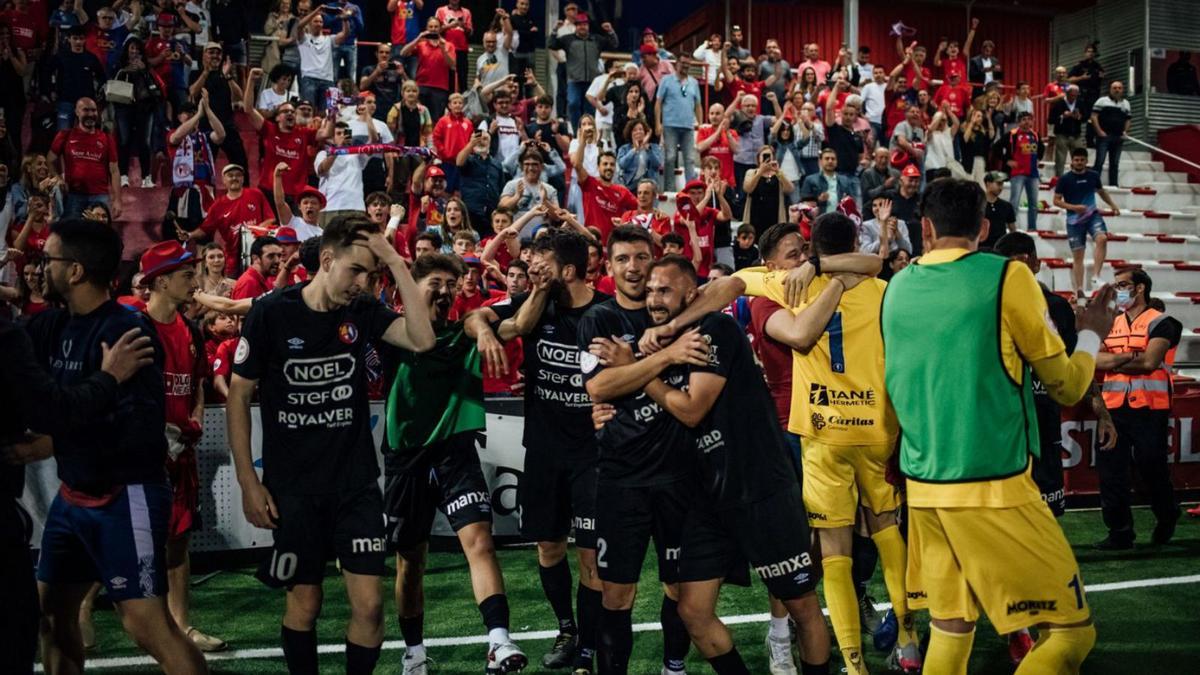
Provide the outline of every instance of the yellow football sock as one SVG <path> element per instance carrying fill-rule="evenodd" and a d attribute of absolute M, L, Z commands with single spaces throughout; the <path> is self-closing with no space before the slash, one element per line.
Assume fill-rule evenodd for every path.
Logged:
<path fill-rule="evenodd" d="M 974 637 L 974 630 L 968 633 L 952 633 L 942 630 L 935 626 L 931 625 L 929 646 L 925 657 L 923 672 L 935 675 L 965 675 Z"/>
<path fill-rule="evenodd" d="M 1035 646 L 1024 659 L 1016 671 L 1014 675 L 1057 675 L 1078 673 L 1082 663 L 1096 642 L 1096 632 L 1093 625 L 1079 627 L 1043 629 Z"/>
<path fill-rule="evenodd" d="M 912 622 L 907 620 L 909 613 L 907 606 L 907 601 L 905 581 L 907 553 L 906 544 L 897 526 L 890 526 L 871 535 L 878 550 L 886 588 L 901 631 L 898 644 L 905 645 L 918 641 Z"/>
<path fill-rule="evenodd" d="M 861 631 L 857 600 L 852 577 L 852 561 L 850 557 L 838 555 L 823 558 L 825 597 L 837 642 L 843 656 L 848 673 L 854 675 L 867 672 L 861 649 Z"/>

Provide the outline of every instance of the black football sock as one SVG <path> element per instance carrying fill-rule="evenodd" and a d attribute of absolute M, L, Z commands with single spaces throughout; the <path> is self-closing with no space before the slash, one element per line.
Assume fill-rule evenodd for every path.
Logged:
<path fill-rule="evenodd" d="M 288 671 L 291 675 L 318 675 L 317 640 L 315 629 L 308 631 L 296 631 L 281 625 L 282 646 Z"/>
<path fill-rule="evenodd" d="M 677 602 L 664 594 L 660 612 L 660 619 L 663 635 L 663 666 L 670 671 L 683 671 L 685 667 L 685 662 L 691 642 L 685 625 L 679 616 Z"/>
<path fill-rule="evenodd" d="M 855 532 L 852 539 L 852 576 L 857 597 L 861 598 L 866 592 L 868 582 L 874 575 L 879 559 L 878 549 L 872 539 Z"/>
<path fill-rule="evenodd" d="M 490 631 L 498 628 L 507 630 L 509 626 L 510 614 L 506 594 L 498 593 L 484 599 L 478 606 L 485 626 Z"/>
<path fill-rule="evenodd" d="M 805 662 L 801 658 L 800 667 L 801 675 L 829 675 L 830 671 L 830 666 L 829 661 L 819 664 L 813 664 Z"/>
<path fill-rule="evenodd" d="M 708 659 L 708 661 L 717 675 L 749 675 L 750 673 L 746 665 L 735 647 L 728 652 Z"/>
<path fill-rule="evenodd" d="M 632 629 L 632 609 L 618 610 L 610 610 L 602 607 L 601 612 L 598 659 L 600 673 L 607 675 L 624 675 L 627 671 L 629 659 L 632 651 L 633 638 Z"/>
<path fill-rule="evenodd" d="M 370 647 L 363 646 L 350 642 L 348 638 L 345 643 L 346 651 L 346 675 L 369 675 L 373 673 L 381 652 L 381 645 Z"/>
<path fill-rule="evenodd" d="M 413 617 L 406 617 L 400 616 L 398 620 L 400 631 L 407 649 L 423 644 L 423 612 Z"/>
<path fill-rule="evenodd" d="M 571 593 L 572 577 L 569 565 L 565 557 L 556 564 L 550 567 L 539 566 L 539 576 L 544 593 L 556 616 L 560 633 L 574 634 L 578 633 L 573 613 Z"/>
<path fill-rule="evenodd" d="M 591 589 L 580 584 L 577 589 L 576 601 L 578 614 L 579 644 L 575 660 L 574 667 L 591 669 L 593 658 L 596 648 L 598 637 L 600 617 L 602 609 L 602 591 Z"/>

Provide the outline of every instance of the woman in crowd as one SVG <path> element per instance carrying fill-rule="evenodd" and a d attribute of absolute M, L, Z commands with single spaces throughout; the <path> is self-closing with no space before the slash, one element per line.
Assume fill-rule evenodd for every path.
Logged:
<path fill-rule="evenodd" d="M 291 66 L 299 73 L 300 65 L 300 54 L 293 32 L 297 18 L 292 7 L 292 0 L 278 0 L 274 10 L 268 14 L 264 24 L 263 34 L 275 37 L 274 41 L 269 44 L 261 66 L 265 72 L 269 72 L 274 65 L 281 63 Z M 302 16 L 311 11 L 311 4 L 309 0 L 300 0 L 296 8 Z"/>
<path fill-rule="evenodd" d="M 439 227 L 439 233 L 443 243 L 441 253 L 454 254 L 453 242 L 457 233 L 461 231 L 467 231 L 474 234 L 470 221 L 466 204 L 463 200 L 457 197 L 451 197 L 447 202 L 445 208 L 445 219 Z"/>
<path fill-rule="evenodd" d="M 805 67 L 802 72 L 792 91 L 793 99 L 796 94 L 801 95 L 804 102 L 816 102 L 822 88 L 822 86 L 818 81 L 815 70 L 811 67 Z"/>
<path fill-rule="evenodd" d="M 949 169 L 954 178 L 970 178 L 954 155 L 954 139 L 958 134 L 960 123 L 949 102 L 944 102 L 942 108 L 933 117 L 928 127 L 927 132 L 924 166 L 926 174 L 926 180 L 930 180 L 930 173 L 939 169 Z"/>
<path fill-rule="evenodd" d="M 646 103 L 640 83 L 635 80 L 627 83 L 624 90 L 624 96 L 613 102 L 612 127 L 616 136 L 625 139 L 621 135 L 630 121 L 638 118 L 646 119 L 645 113 Z"/>
<path fill-rule="evenodd" d="M 113 79 L 128 82 L 132 85 L 132 101 L 128 103 L 113 103 L 118 142 L 118 161 L 123 188 L 129 185 L 128 174 L 131 154 L 136 151 L 142 177 L 142 188 L 154 187 L 153 172 L 151 168 L 151 154 L 154 144 L 154 122 L 157 112 L 164 103 L 163 86 L 155 73 L 147 67 L 142 42 L 136 38 L 130 38 L 124 43 L 118 62 L 118 70 Z"/>
<path fill-rule="evenodd" d="M 757 166 L 746 172 L 743 184 L 743 190 L 746 196 L 743 218 L 744 222 L 750 224 L 759 233 L 764 232 L 770 226 L 783 221 L 786 215 L 785 196 L 791 193 L 795 188 L 788 178 L 780 174 L 780 165 L 771 147 L 765 146 L 757 153 Z"/>
<path fill-rule="evenodd" d="M 659 182 L 662 171 L 664 155 L 660 145 L 650 142 L 651 129 L 645 118 L 636 118 L 627 123 L 624 134 L 627 142 L 618 149 L 619 181 L 632 191 L 636 190 L 637 185 L 643 178 Z"/>
<path fill-rule="evenodd" d="M 225 276 L 225 255 L 221 245 L 216 242 L 209 242 L 201 249 L 199 274 L 200 278 L 200 291 L 212 295 L 229 297 L 236 281 Z"/>
<path fill-rule="evenodd" d="M 800 184 L 804 175 L 801 153 L 802 145 L 797 138 L 795 132 L 795 126 L 788 117 L 780 117 L 775 120 L 770 133 L 770 145 L 779 163 L 781 172 L 793 186 L 793 190 L 786 195 L 788 205 L 798 203 Z"/>
<path fill-rule="evenodd" d="M 963 167 L 972 178 L 981 184 L 986 170 L 988 154 L 995 140 L 995 129 L 992 125 L 991 120 L 980 108 L 970 108 L 967 113 L 968 119 L 962 126 L 959 138 L 959 144 Z"/>
<path fill-rule="evenodd" d="M 889 281 L 897 274 L 909 265 L 911 261 L 911 254 L 903 248 L 895 249 L 885 260 L 883 267 L 879 275 L 880 280 Z"/>

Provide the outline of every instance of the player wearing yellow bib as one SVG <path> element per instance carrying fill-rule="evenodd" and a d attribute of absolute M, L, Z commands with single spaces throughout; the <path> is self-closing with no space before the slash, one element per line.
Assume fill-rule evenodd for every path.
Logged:
<path fill-rule="evenodd" d="M 1096 353 L 1116 314 L 1111 288 L 1103 287 L 1079 318 L 1077 347 L 1070 359 L 1050 320 L 1045 301 L 1030 268 L 975 249 L 987 233 L 982 189 L 970 181 L 943 179 L 931 183 L 922 197 L 922 230 L 928 253 L 893 278 L 884 297 L 881 320 L 886 356 L 886 388 L 902 430 L 900 457 L 909 508 L 908 592 L 914 606 L 928 606 L 933 621 L 924 672 L 946 675 L 965 674 L 980 607 L 1001 635 L 1034 625 L 1041 628 L 1038 642 L 1016 670 L 1017 675 L 1076 673 L 1095 640 L 1078 566 L 1066 539 L 1031 478 L 1031 457 L 1040 456 L 1039 437 L 1031 386 L 1031 368 L 1056 402 L 1068 406 L 1081 399 L 1092 381 Z"/>
<path fill-rule="evenodd" d="M 806 300 L 790 313 L 778 312 L 767 322 L 767 330 L 793 348 L 793 398 L 788 430 L 802 437 L 803 495 L 811 526 L 817 528 L 823 559 L 826 603 L 847 671 L 853 675 L 868 672 L 862 657 L 860 620 L 852 575 L 852 530 L 860 501 L 865 508 L 866 523 L 878 548 L 888 591 L 901 629 L 895 652 L 896 662 L 904 672 L 920 671 L 921 657 L 912 614 L 908 611 L 905 587 L 906 549 L 896 521 L 901 501 L 897 489 L 885 480 L 886 462 L 895 450 L 898 427 L 884 388 L 883 346 L 878 319 L 886 283 L 856 274 L 825 274 L 812 279 Z M 817 217 L 812 229 L 812 245 L 817 258 L 854 252 L 857 242 L 856 224 L 844 215 L 833 213 Z M 760 283 L 748 282 L 747 288 L 786 306 L 785 274 L 768 273 Z"/>

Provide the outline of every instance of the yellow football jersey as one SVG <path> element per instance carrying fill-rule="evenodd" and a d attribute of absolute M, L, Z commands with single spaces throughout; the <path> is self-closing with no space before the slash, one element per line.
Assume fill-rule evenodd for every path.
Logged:
<path fill-rule="evenodd" d="M 793 391 L 788 431 L 832 445 L 875 445 L 895 442 L 898 432 L 898 423 L 889 402 L 884 384 L 884 353 L 880 324 L 880 308 L 886 283 L 871 277 L 842 295 L 837 309 L 817 343 L 806 353 L 793 351 Z M 748 292 L 754 290 L 784 306 L 784 272 L 771 272 L 764 275 L 760 285 L 747 283 Z M 808 303 L 814 302 L 828 284 L 829 277 L 815 278 L 808 293 Z M 806 304 L 792 310 L 796 314 L 806 308 Z"/>

